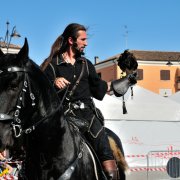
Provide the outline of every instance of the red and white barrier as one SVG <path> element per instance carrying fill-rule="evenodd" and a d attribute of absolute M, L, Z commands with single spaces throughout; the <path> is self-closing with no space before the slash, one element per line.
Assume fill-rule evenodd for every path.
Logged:
<path fill-rule="evenodd" d="M 176 151 L 174 152 L 168 151 L 170 152 L 163 152 L 151 153 L 150 156 L 153 157 L 153 156 L 156 157 L 169 157 L 176 156 L 180 155 L 180 151 Z M 124 157 L 129 158 L 145 158 L 150 155 L 146 154 L 148 155 L 142 154 L 138 154 L 134 155 L 127 155 Z"/>
<path fill-rule="evenodd" d="M 154 168 L 148 168 L 144 167 L 141 167 L 137 168 L 130 168 L 129 170 L 130 172 L 134 172 L 147 171 L 159 171 L 166 172 L 166 168 L 156 168 L 158 167 Z"/>
<path fill-rule="evenodd" d="M 136 159 L 136 158 L 144 161 L 146 158 L 150 163 L 151 161 L 155 164 L 149 164 L 149 167 L 145 166 L 147 167 L 130 167 L 129 170 L 131 172 L 148 171 L 157 171 L 166 172 L 166 165 L 167 161 L 173 157 L 177 157 L 180 158 L 180 152 L 179 150 L 173 151 L 173 148 L 169 146 L 168 151 L 152 151 L 147 154 L 138 154 L 126 155 L 125 157 L 126 159 L 131 161 L 131 159 Z M 160 163 L 163 163 L 161 167 Z"/>

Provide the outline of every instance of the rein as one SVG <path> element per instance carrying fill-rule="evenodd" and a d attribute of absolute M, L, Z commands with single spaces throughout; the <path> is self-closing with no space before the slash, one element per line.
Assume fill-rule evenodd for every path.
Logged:
<path fill-rule="evenodd" d="M 14 135 L 16 138 L 20 137 L 23 133 L 28 134 L 35 130 L 37 126 L 47 119 L 55 114 L 61 107 L 68 90 L 68 86 L 65 93 L 61 102 L 55 110 L 48 115 L 37 122 L 33 125 L 23 130 L 21 124 L 21 120 L 19 119 L 20 109 L 21 109 L 23 104 L 24 104 L 25 93 L 27 92 L 27 88 L 29 87 L 29 94 L 32 101 L 32 106 L 35 106 L 35 101 L 34 103 L 35 97 L 33 93 L 31 88 L 28 74 L 29 70 L 27 68 L 13 67 L 9 67 L 9 68 L 1 70 L 0 69 L 0 74 L 4 73 L 13 72 L 23 72 L 25 73 L 23 86 L 18 98 L 16 106 L 16 109 L 13 116 L 7 115 L 9 114 L 0 113 L 0 121 L 12 121 L 11 125 L 12 125 L 14 133 Z"/>
<path fill-rule="evenodd" d="M 62 106 L 63 100 L 64 102 L 64 97 L 66 96 L 68 89 L 69 88 L 67 88 L 65 93 L 61 102 L 55 110 L 48 115 L 37 122 L 35 124 L 24 130 L 23 130 L 21 134 L 23 133 L 28 134 L 32 132 L 34 130 L 35 130 L 36 127 L 44 121 L 46 120 L 55 114 Z"/>

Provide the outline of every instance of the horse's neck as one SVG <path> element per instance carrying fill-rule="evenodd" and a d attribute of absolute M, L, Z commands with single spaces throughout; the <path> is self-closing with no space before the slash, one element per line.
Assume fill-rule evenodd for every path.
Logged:
<path fill-rule="evenodd" d="M 76 133 L 73 132 L 73 129 L 62 115 L 60 112 L 54 114 L 51 118 L 47 119 L 47 123 L 46 121 L 44 126 L 44 124 L 40 125 L 38 129 L 39 129 L 32 137 L 30 141 L 31 141 L 31 146 L 28 147 L 30 152 L 32 152 L 32 157 L 34 153 L 43 154 L 46 156 L 55 158 L 66 159 L 68 162 L 72 160 L 74 156 L 74 154 L 77 148 L 79 149 L 79 145 L 75 143 L 77 142 L 75 141 L 79 142 L 79 138 Z M 36 146 L 36 149 L 32 148 Z M 69 154 L 67 158 L 67 153 Z"/>

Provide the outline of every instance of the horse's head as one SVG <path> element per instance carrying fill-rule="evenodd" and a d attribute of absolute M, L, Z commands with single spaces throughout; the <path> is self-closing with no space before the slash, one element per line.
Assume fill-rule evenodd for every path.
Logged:
<path fill-rule="evenodd" d="M 40 69 L 33 61 L 29 59 L 28 54 L 28 43 L 26 38 L 24 45 L 21 49 L 18 54 L 4 54 L 0 49 L 0 152 L 9 147 L 13 146 L 14 140 L 21 136 L 24 132 L 27 133 L 33 129 L 29 129 L 37 119 L 40 119 L 45 116 L 50 112 L 54 110 L 52 109 L 59 103 L 53 103 L 53 100 L 58 98 L 55 93 L 51 93 L 53 88 L 48 85 L 47 79 Z M 53 104 L 48 103 L 52 101 Z"/>
<path fill-rule="evenodd" d="M 0 49 L 0 151 L 2 151 L 9 146 L 12 146 L 14 141 L 13 140 L 12 123 L 14 123 L 15 119 L 15 111 L 18 115 L 18 103 L 19 105 L 21 104 L 17 102 L 20 101 L 20 96 L 21 90 L 24 85 L 23 86 L 24 72 L 27 70 L 23 68 L 26 63 L 27 63 L 28 53 L 28 44 L 26 39 L 23 47 L 18 54 L 4 54 Z"/>

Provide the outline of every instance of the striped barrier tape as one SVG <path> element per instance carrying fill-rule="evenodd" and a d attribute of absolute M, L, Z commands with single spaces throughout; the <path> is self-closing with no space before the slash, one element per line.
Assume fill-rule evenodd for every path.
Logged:
<path fill-rule="evenodd" d="M 176 156 L 180 155 L 180 151 L 176 151 L 178 152 L 163 152 L 151 153 L 150 155 L 146 154 L 148 155 L 143 154 L 137 155 L 139 154 L 135 155 L 127 155 L 124 157 L 131 158 L 146 158 L 148 156 L 160 157 L 165 156 L 163 157 L 169 156 L 173 156 L 171 155 Z"/>
<path fill-rule="evenodd" d="M 146 171 L 157 171 L 166 172 L 167 171 L 165 167 L 163 168 L 164 167 L 158 168 L 156 167 L 152 168 L 154 167 L 149 168 L 143 167 L 140 167 L 136 168 L 129 168 L 130 173 L 131 172 L 135 172 Z"/>

